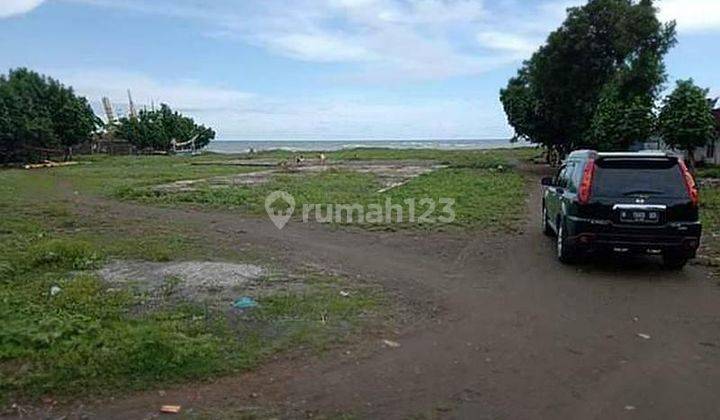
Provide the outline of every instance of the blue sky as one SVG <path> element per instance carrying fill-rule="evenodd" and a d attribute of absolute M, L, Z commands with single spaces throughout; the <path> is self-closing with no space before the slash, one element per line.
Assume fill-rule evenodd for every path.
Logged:
<path fill-rule="evenodd" d="M 75 0 L 0 0 L 0 70 L 25 66 L 56 77 L 89 98 L 97 109 L 102 95 L 124 107 L 127 88 L 140 106 L 164 102 L 216 128 L 220 139 L 377 139 L 506 138 L 512 134 L 498 100 L 498 91 L 519 66 L 563 20 L 565 7 L 584 3 L 578 0 Z M 678 78 L 690 78 L 720 96 L 720 0 L 658 0 L 662 19 L 678 21 L 679 43 L 667 59 L 671 85 Z"/>

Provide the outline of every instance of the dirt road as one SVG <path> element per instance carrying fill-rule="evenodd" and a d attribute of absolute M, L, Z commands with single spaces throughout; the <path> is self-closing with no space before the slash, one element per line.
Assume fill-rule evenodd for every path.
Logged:
<path fill-rule="evenodd" d="M 362 418 L 403 418 L 420 415 L 454 418 L 655 418 L 720 418 L 720 287 L 705 269 L 691 265 L 681 272 L 664 272 L 655 260 L 641 259 L 624 262 L 609 260 L 564 267 L 554 257 L 553 241 L 540 233 L 538 217 L 539 189 L 532 186 L 525 232 L 519 235 L 481 237 L 445 234 L 415 235 L 333 231 L 317 225 L 291 224 L 281 232 L 265 220 L 243 220 L 232 214 L 159 209 L 123 203 L 107 208 L 112 217 L 141 213 L 151 217 L 173 217 L 192 223 L 211 223 L 218 238 L 239 247 L 249 243 L 275 253 L 286 265 L 315 264 L 374 281 L 437 309 L 437 316 L 412 325 L 392 338 L 402 345 L 396 349 L 369 342 L 359 353 L 335 352 L 318 360 L 281 360 L 250 374 L 168 391 L 164 396 L 149 392 L 83 409 L 103 417 L 141 418 L 156 413 L 159 405 L 169 401 L 200 410 L 222 411 L 252 406 L 271 406 L 290 417 L 318 414 L 352 413 Z"/>

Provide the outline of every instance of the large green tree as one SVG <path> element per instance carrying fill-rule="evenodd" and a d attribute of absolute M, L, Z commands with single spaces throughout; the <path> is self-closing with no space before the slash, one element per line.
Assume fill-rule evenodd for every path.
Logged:
<path fill-rule="evenodd" d="M 659 132 L 666 144 L 678 150 L 687 151 L 690 163 L 694 165 L 694 152 L 696 148 L 704 146 L 717 136 L 716 122 L 712 114 L 712 107 L 707 98 L 708 91 L 695 85 L 692 79 L 678 81 L 675 90 L 664 99 L 664 103 L 659 116 L 658 123 Z"/>
<path fill-rule="evenodd" d="M 634 143 L 648 140 L 653 135 L 656 121 L 652 99 L 647 96 L 625 97 L 616 83 L 609 83 L 601 94 L 597 108 L 593 117 L 587 139 L 589 144 L 596 149 L 601 151 L 626 150 Z"/>
<path fill-rule="evenodd" d="M 623 108 L 636 108 L 639 103 L 652 104 L 665 80 L 664 55 L 675 43 L 675 23 L 662 24 L 658 19 L 652 0 L 590 0 L 585 6 L 568 9 L 566 20 L 560 28 L 550 34 L 546 42 L 520 69 L 499 94 L 509 121 L 517 137 L 544 145 L 563 154 L 577 147 L 593 147 L 597 145 L 591 132 L 598 107 L 609 83 L 615 84 Z M 610 142 L 624 142 L 616 139 Z"/>
<path fill-rule="evenodd" d="M 56 80 L 22 68 L 10 71 L 7 76 L 0 76 L 0 161 L 7 162 L 30 161 L 42 156 L 42 149 L 65 150 L 88 139 L 100 123 L 85 98 L 76 96 L 71 87 L 66 87 Z"/>
<path fill-rule="evenodd" d="M 215 132 L 211 129 L 195 123 L 193 119 L 172 110 L 167 104 L 162 104 L 158 110 L 141 110 L 137 117 L 128 117 L 120 119 L 115 131 L 115 135 L 128 141 L 135 146 L 142 149 L 169 151 L 173 140 L 179 144 L 195 138 L 195 147 L 201 148 L 207 145 L 215 136 Z"/>

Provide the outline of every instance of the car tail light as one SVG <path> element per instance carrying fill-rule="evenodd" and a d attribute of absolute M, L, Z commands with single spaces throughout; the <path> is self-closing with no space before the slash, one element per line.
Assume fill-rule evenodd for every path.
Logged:
<path fill-rule="evenodd" d="M 683 160 L 679 160 L 679 164 L 685 183 L 686 188 L 693 205 L 697 206 L 699 203 L 699 196 L 696 184 L 694 178 L 687 167 Z"/>
<path fill-rule="evenodd" d="M 589 202 L 591 195 L 592 185 L 595 169 L 595 163 L 594 159 L 589 159 L 584 169 L 583 175 L 579 190 L 579 195 L 578 199 L 580 204 L 586 204 Z"/>

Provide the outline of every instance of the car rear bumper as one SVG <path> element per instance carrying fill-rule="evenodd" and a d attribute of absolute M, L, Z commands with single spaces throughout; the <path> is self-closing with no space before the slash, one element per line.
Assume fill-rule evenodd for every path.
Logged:
<path fill-rule="evenodd" d="M 610 221 L 586 219 L 574 217 L 567 218 L 568 239 L 578 247 L 614 249 L 626 252 L 650 253 L 663 252 L 671 252 L 694 257 L 700 241 L 702 231 L 701 222 L 677 222 L 656 226 L 634 226 L 614 223 Z"/>

